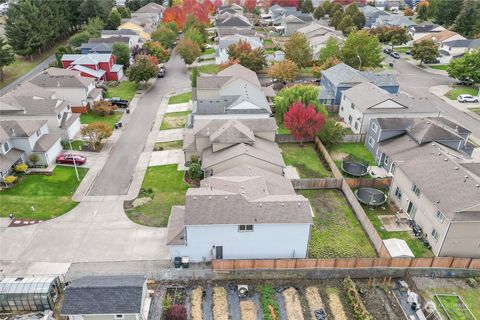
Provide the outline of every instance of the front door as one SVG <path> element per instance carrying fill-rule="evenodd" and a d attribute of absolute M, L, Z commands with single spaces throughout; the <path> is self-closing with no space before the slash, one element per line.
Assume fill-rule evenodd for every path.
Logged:
<path fill-rule="evenodd" d="M 215 258 L 218 259 L 223 259 L 223 246 L 216 246 L 215 251 L 216 249 L 215 253 L 216 251 Z"/>

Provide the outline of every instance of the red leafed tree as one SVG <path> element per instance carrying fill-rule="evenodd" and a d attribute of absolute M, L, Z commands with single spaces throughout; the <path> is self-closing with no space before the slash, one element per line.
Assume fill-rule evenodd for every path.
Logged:
<path fill-rule="evenodd" d="M 179 29 L 183 29 L 186 19 L 187 16 L 185 10 L 184 12 L 183 7 L 178 6 L 174 6 L 168 8 L 164 11 L 163 22 L 167 23 L 172 21 L 176 22 Z"/>
<path fill-rule="evenodd" d="M 362 4 L 362 5 L 366 3 L 366 0 L 335 0 L 332 2 L 337 3 L 343 5 L 348 5 L 352 3 L 353 2 L 355 2 L 358 6 L 358 4 Z"/>
<path fill-rule="evenodd" d="M 185 306 L 177 304 L 175 305 L 173 305 L 168 311 L 166 317 L 167 320 L 186 320 L 187 318 L 186 310 Z"/>
<path fill-rule="evenodd" d="M 146 56 L 153 64 L 158 65 L 159 63 L 159 62 L 157 58 L 157 57 L 150 55 L 146 55 Z"/>
<path fill-rule="evenodd" d="M 326 120 L 324 115 L 316 111 L 313 105 L 311 104 L 306 108 L 300 100 L 290 106 L 289 110 L 284 116 L 284 126 L 289 129 L 292 134 L 294 138 L 302 144 L 304 140 L 313 139 L 315 135 L 319 132 Z"/>
<path fill-rule="evenodd" d="M 167 23 L 172 21 L 176 22 L 179 29 L 183 29 L 185 23 L 187 18 L 190 14 L 194 15 L 201 23 L 206 24 L 209 22 L 209 10 L 214 10 L 214 5 L 210 2 L 206 5 L 199 3 L 195 0 L 184 0 L 183 4 L 167 8 L 164 13 L 163 22 Z"/>
<path fill-rule="evenodd" d="M 251 13 L 252 12 L 255 10 L 256 6 L 256 0 L 244 0 L 244 5 L 243 5 L 246 10 Z"/>

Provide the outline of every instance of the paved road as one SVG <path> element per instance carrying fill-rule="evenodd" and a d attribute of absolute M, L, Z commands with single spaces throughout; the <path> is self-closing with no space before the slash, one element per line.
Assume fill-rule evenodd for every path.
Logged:
<path fill-rule="evenodd" d="M 480 138 L 480 121 L 467 114 L 455 108 L 429 92 L 430 87 L 441 85 L 448 85 L 456 81 L 446 76 L 425 71 L 407 62 L 400 60 L 395 60 L 394 67 L 399 73 L 396 78 L 400 85 L 401 90 L 418 97 L 427 97 L 432 100 L 443 115 L 455 121 L 466 128 L 471 131 L 476 138 Z"/>
<path fill-rule="evenodd" d="M 92 196 L 113 195 L 126 195 L 128 191 L 138 159 L 142 152 L 148 135 L 152 128 L 153 123 L 163 95 L 176 89 L 181 89 L 190 86 L 190 81 L 186 74 L 186 70 L 185 65 L 181 59 L 172 52 L 172 57 L 166 65 L 167 71 L 166 77 L 157 81 L 153 88 L 140 99 L 137 106 L 137 111 L 133 113 L 119 140 L 114 147 L 104 167 L 95 180 L 88 194 Z"/>
<path fill-rule="evenodd" d="M 10 91 L 18 85 L 24 82 L 29 80 L 48 67 L 49 64 L 55 59 L 55 55 L 52 55 L 39 64 L 30 71 L 18 79 L 14 81 L 0 90 L 0 96 L 4 95 L 5 94 Z"/>

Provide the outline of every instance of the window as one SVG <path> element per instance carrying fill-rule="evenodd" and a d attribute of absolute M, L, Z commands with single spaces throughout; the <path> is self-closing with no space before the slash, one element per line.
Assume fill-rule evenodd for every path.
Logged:
<path fill-rule="evenodd" d="M 373 132 L 377 133 L 378 129 L 378 125 L 374 122 L 372 122 L 372 126 L 371 127 Z"/>
<path fill-rule="evenodd" d="M 116 314 L 115 317 L 115 319 L 124 319 L 124 315 L 122 314 Z"/>
<path fill-rule="evenodd" d="M 413 220 L 416 214 L 417 209 L 415 205 L 414 206 L 413 202 L 409 201 L 407 208 L 407 212 Z"/>
<path fill-rule="evenodd" d="M 390 172 L 392 175 L 395 173 L 396 167 L 394 162 L 391 167 Z"/>
<path fill-rule="evenodd" d="M 374 145 L 374 140 L 370 135 L 368 139 L 368 143 L 372 148 Z"/>
<path fill-rule="evenodd" d="M 5 142 L 3 146 L 4 152 L 7 153 L 10 149 L 9 143 L 7 142 Z"/>
<path fill-rule="evenodd" d="M 352 122 L 352 117 L 350 114 L 348 119 L 350 120 L 348 120 L 350 125 Z"/>
<path fill-rule="evenodd" d="M 253 232 L 253 225 L 239 225 L 238 230 L 239 228 L 239 232 Z"/>
<path fill-rule="evenodd" d="M 57 114 L 57 118 L 60 119 L 61 119 L 61 114 Z"/>
<path fill-rule="evenodd" d="M 400 199 L 401 201 L 402 196 L 402 192 L 399 188 L 398 186 L 395 191 L 395 195 L 399 201 Z"/>
<path fill-rule="evenodd" d="M 357 128 L 358 130 L 358 122 L 355 122 L 355 126 L 354 124 L 356 130 Z"/>
<path fill-rule="evenodd" d="M 417 197 L 419 197 L 421 192 L 420 191 L 420 190 L 416 184 L 413 184 L 412 187 L 412 191 L 414 192 Z"/>
<path fill-rule="evenodd" d="M 438 241 L 439 235 L 439 233 L 435 230 L 437 229 L 433 229 L 431 233 L 432 237 L 437 241 Z"/>
<path fill-rule="evenodd" d="M 445 218 L 444 214 L 439 211 L 437 211 L 435 216 L 440 223 L 443 223 L 445 219 Z"/>
<path fill-rule="evenodd" d="M 341 111 L 345 110 L 344 109 L 343 104 L 341 107 Z"/>
<path fill-rule="evenodd" d="M 385 156 L 384 163 L 386 165 L 388 165 L 389 161 L 389 157 L 387 156 Z"/>
<path fill-rule="evenodd" d="M 350 106 L 353 111 L 355 108 L 353 103 L 352 102 Z"/>

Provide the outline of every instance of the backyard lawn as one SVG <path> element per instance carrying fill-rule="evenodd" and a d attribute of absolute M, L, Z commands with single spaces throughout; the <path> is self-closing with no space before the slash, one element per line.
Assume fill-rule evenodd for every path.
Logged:
<path fill-rule="evenodd" d="M 200 73 L 215 74 L 219 72 L 220 70 L 220 69 L 219 65 L 213 64 L 210 64 L 206 65 L 202 65 L 197 68 Z"/>
<path fill-rule="evenodd" d="M 452 100 L 456 100 L 459 95 L 464 94 L 469 94 L 473 96 L 475 96 L 478 94 L 479 90 L 479 88 L 477 87 L 471 86 L 473 87 L 460 86 L 456 86 L 458 87 L 455 87 L 446 93 L 445 96 Z"/>
<path fill-rule="evenodd" d="M 185 103 L 191 100 L 192 98 L 192 92 L 187 92 L 185 93 L 184 93 L 173 96 L 170 97 L 169 100 L 168 104 L 172 104 Z"/>
<path fill-rule="evenodd" d="M 47 220 L 62 215 L 75 207 L 78 203 L 71 199 L 79 184 L 76 177 L 74 167 L 58 166 L 54 170 L 52 176 L 42 175 L 27 175 L 21 178 L 17 185 L 11 188 L 4 188 L 0 193 L 0 216 L 5 217 L 11 213 L 18 218 L 27 218 L 39 220 Z M 86 174 L 88 169 L 84 168 L 78 168 L 81 180 Z"/>
<path fill-rule="evenodd" d="M 362 227 L 352 211 L 346 199 L 341 191 L 337 190 L 303 190 L 299 192 L 309 199 L 315 214 L 313 227 L 311 232 L 308 253 L 308 258 L 329 258 L 342 257 L 346 258 L 355 257 L 375 257 L 376 253 Z"/>
<path fill-rule="evenodd" d="M 191 111 L 186 111 L 182 112 L 178 112 L 168 113 L 164 115 L 163 121 L 161 125 L 160 130 L 165 130 L 182 128 L 185 127 L 187 116 L 187 115 L 191 113 Z"/>
<path fill-rule="evenodd" d="M 207 48 L 203 53 L 202 51 L 202 55 L 208 55 L 213 54 L 215 53 L 215 49 L 213 48 Z"/>
<path fill-rule="evenodd" d="M 455 286 L 450 286 L 445 288 L 442 286 L 443 282 L 437 286 L 438 287 L 421 290 L 421 293 L 424 298 L 434 301 L 441 315 L 446 319 L 448 318 L 442 309 L 435 295 L 436 294 L 455 294 L 461 297 L 462 299 L 477 319 L 480 319 L 480 290 L 477 288 L 470 288 L 467 284 Z M 449 304 L 448 298 L 443 297 L 442 302 L 445 306 L 447 303 L 446 308 L 450 313 L 452 320 L 469 320 L 473 318 L 465 313 L 457 312 L 459 311 L 457 301 L 452 304 Z"/>
<path fill-rule="evenodd" d="M 179 140 L 175 141 L 161 142 L 156 142 L 154 147 L 154 151 L 161 151 L 170 150 L 181 149 L 183 145 L 183 140 Z"/>
<path fill-rule="evenodd" d="M 271 40 L 265 40 L 264 39 L 263 44 L 264 47 L 271 46 L 273 45 L 273 41 Z"/>
<path fill-rule="evenodd" d="M 137 90 L 139 85 L 137 83 L 129 81 L 122 81 L 118 86 L 114 87 L 109 87 L 105 96 L 105 98 L 120 97 L 118 98 L 124 99 L 130 101 L 132 100 Z"/>
<path fill-rule="evenodd" d="M 185 183 L 183 177 L 185 172 L 177 170 L 177 164 L 171 165 L 148 167 L 142 185 L 143 188 L 152 188 L 154 192 L 154 197 L 151 202 L 143 206 L 128 210 L 126 212 L 130 219 L 139 224 L 157 227 L 166 227 L 168 223 L 168 219 L 173 205 L 183 205 L 185 200 L 185 194 L 189 186 Z"/>
<path fill-rule="evenodd" d="M 333 146 L 329 149 L 329 153 L 343 153 L 354 156 L 356 158 L 362 159 L 372 166 L 376 165 L 375 160 L 373 156 L 363 144 L 359 143 L 341 143 Z"/>
<path fill-rule="evenodd" d="M 331 177 L 331 172 L 326 169 L 318 155 L 313 143 L 304 143 L 303 147 L 296 143 L 285 143 L 279 145 L 282 150 L 283 158 L 286 164 L 294 166 L 297 170 L 301 178 L 316 178 Z"/>
<path fill-rule="evenodd" d="M 123 114 L 123 112 L 116 112 L 112 115 L 108 115 L 102 116 L 94 112 L 88 112 L 90 113 L 80 115 L 80 120 L 81 124 L 89 124 L 93 122 L 102 122 L 108 124 L 113 128 L 115 124 L 115 123 L 119 121 Z"/>
<path fill-rule="evenodd" d="M 277 121 L 277 127 L 278 125 L 277 132 L 279 134 L 290 134 L 290 130 L 284 127 L 283 123 L 279 123 L 279 121 Z"/>

